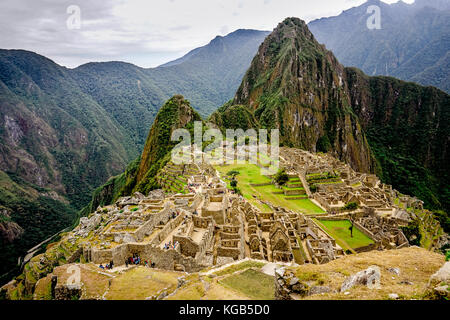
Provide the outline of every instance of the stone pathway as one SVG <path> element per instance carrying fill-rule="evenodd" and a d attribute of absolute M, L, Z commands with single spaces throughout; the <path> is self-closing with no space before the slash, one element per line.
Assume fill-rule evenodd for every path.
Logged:
<path fill-rule="evenodd" d="M 265 274 L 272 276 L 275 276 L 275 269 L 279 267 L 281 265 L 273 263 L 269 263 L 262 267 L 261 271 Z"/>

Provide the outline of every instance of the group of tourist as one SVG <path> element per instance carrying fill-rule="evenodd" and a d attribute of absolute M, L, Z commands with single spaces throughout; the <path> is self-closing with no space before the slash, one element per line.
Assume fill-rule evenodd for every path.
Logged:
<path fill-rule="evenodd" d="M 169 241 L 169 243 L 165 243 L 164 246 L 164 250 L 174 249 L 178 246 L 179 242 L 177 240 L 176 242 L 172 244 L 172 241 Z"/>
<path fill-rule="evenodd" d="M 149 267 L 153 268 L 155 267 L 155 263 L 150 260 L 146 260 L 142 261 L 140 257 L 136 252 L 134 255 L 133 253 L 133 257 L 129 257 L 125 262 L 126 267 L 128 268 L 129 265 L 142 265 L 142 263 L 145 267 Z"/>
<path fill-rule="evenodd" d="M 197 188 L 201 185 L 200 184 L 190 183 L 188 185 L 188 189 L 190 193 L 194 193 L 196 192 L 195 188 Z"/>
<path fill-rule="evenodd" d="M 171 216 L 171 219 L 174 219 L 179 216 L 179 212 L 178 211 L 174 211 Z"/>
<path fill-rule="evenodd" d="M 129 257 L 125 262 L 126 267 L 128 267 L 128 265 L 139 265 L 141 263 L 141 259 L 139 255 L 136 252 L 135 254 L 134 252 L 133 257 Z"/>
<path fill-rule="evenodd" d="M 107 263 L 104 267 L 103 264 L 100 264 L 99 267 L 100 269 L 105 270 L 105 269 L 108 270 L 112 270 L 114 266 L 114 264 L 112 260 L 111 260 L 109 264 Z"/>
<path fill-rule="evenodd" d="M 189 182 L 188 187 L 196 188 L 200 186 L 202 184 L 196 183 L 190 183 Z"/>

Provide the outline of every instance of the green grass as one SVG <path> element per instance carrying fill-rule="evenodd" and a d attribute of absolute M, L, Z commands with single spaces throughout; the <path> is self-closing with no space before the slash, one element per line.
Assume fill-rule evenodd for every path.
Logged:
<path fill-rule="evenodd" d="M 304 190 L 304 188 L 302 187 L 289 187 L 285 186 L 282 188 L 289 191 L 290 190 Z"/>
<path fill-rule="evenodd" d="M 266 264 L 262 262 L 250 261 L 246 261 L 241 263 L 233 265 L 229 267 L 214 273 L 218 276 L 223 276 L 225 275 L 234 273 L 238 271 L 250 268 L 261 268 Z"/>
<path fill-rule="evenodd" d="M 251 269 L 250 269 L 238 274 L 232 275 L 218 282 L 224 286 L 232 289 L 242 293 L 252 299 L 257 300 L 273 300 L 275 288 L 274 287 L 274 278 L 261 272 Z"/>
<path fill-rule="evenodd" d="M 350 232 L 349 228 L 351 224 L 349 220 L 341 220 L 335 221 L 325 220 L 321 220 L 313 219 L 329 233 L 344 250 L 350 249 L 354 249 L 372 244 L 375 242 L 372 240 L 358 229 L 355 226 L 353 229 L 353 237 L 350 236 Z"/>
<path fill-rule="evenodd" d="M 232 171 L 239 171 L 240 174 L 237 177 L 238 181 L 242 180 L 248 183 L 253 184 L 257 184 L 270 183 L 271 179 L 265 176 L 261 175 L 261 168 L 254 164 L 245 163 L 247 164 L 236 164 L 224 166 L 221 166 L 217 168 L 222 175 L 225 176 L 227 172 Z"/>
<path fill-rule="evenodd" d="M 235 177 L 238 182 L 238 187 L 246 199 L 257 207 L 263 212 L 267 212 L 269 208 L 252 197 L 254 195 L 277 206 L 283 207 L 291 210 L 305 214 L 319 214 L 325 212 L 316 205 L 309 199 L 293 200 L 287 200 L 283 194 L 279 195 L 273 194 L 273 192 L 279 192 L 284 190 L 278 189 L 273 185 L 254 187 L 249 184 L 258 184 L 267 183 L 271 181 L 268 177 L 262 176 L 260 173 L 260 169 L 257 165 L 251 164 L 233 164 L 235 165 L 220 166 L 216 167 L 222 177 L 226 176 L 226 173 L 232 170 L 236 170 L 241 173 Z"/>

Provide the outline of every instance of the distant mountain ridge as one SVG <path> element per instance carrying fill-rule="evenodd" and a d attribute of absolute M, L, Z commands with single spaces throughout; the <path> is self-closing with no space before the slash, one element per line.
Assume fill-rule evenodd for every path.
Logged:
<path fill-rule="evenodd" d="M 212 40 L 208 45 L 195 49 L 179 59 L 156 68 L 144 69 L 128 63 L 118 62 L 89 63 L 68 71 L 77 80 L 84 92 L 90 95 L 111 114 L 122 126 L 126 126 L 131 132 L 132 138 L 138 150 L 143 147 L 148 133 L 148 128 L 152 123 L 160 106 L 171 97 L 178 94 L 188 97 L 195 109 L 204 117 L 209 116 L 216 108 L 232 98 L 257 49 L 269 32 L 240 29 L 224 37 L 219 36 Z M 137 156 L 139 152 L 134 152 L 133 157 Z"/>
<path fill-rule="evenodd" d="M 423 85 L 431 85 L 450 93 L 450 75 L 447 71 L 450 64 L 450 0 L 417 0 L 412 4 L 407 4 L 401 1 L 390 5 L 378 0 L 370 0 L 360 6 L 345 10 L 339 16 L 318 19 L 310 22 L 308 26 L 319 42 L 325 44 L 345 66 L 353 66 L 359 68 L 369 75 L 380 75 L 391 76 L 404 80 L 416 82 Z M 381 30 L 368 30 L 366 23 L 370 15 L 366 9 L 373 4 L 380 8 Z"/>
<path fill-rule="evenodd" d="M 220 42 L 243 41 L 248 40 L 256 36 L 257 37 L 263 35 L 267 36 L 271 31 L 262 31 L 250 29 L 239 29 L 231 33 L 226 36 L 222 36 L 218 35 L 212 40 L 211 40 L 209 44 L 192 50 L 182 57 L 159 66 L 157 68 L 174 66 L 180 64 L 200 55 L 206 51 L 208 51 L 214 45 Z"/>

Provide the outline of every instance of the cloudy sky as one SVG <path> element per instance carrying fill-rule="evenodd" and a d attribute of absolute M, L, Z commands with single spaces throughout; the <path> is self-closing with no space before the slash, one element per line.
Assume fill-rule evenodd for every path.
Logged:
<path fill-rule="evenodd" d="M 347 9 L 363 3 L 367 0 L 0 0 L 0 48 L 30 50 L 48 57 L 61 65 L 73 67 L 92 61 L 108 61 L 117 60 L 130 62 L 143 67 L 153 67 L 178 58 L 192 49 L 206 44 L 217 35 L 225 35 L 239 28 L 266 30 L 271 30 L 286 17 L 295 16 L 308 22 L 317 18 L 336 15 Z M 389 4 L 398 0 L 382 0 Z M 409 3 L 415 0 L 404 0 Z"/>

